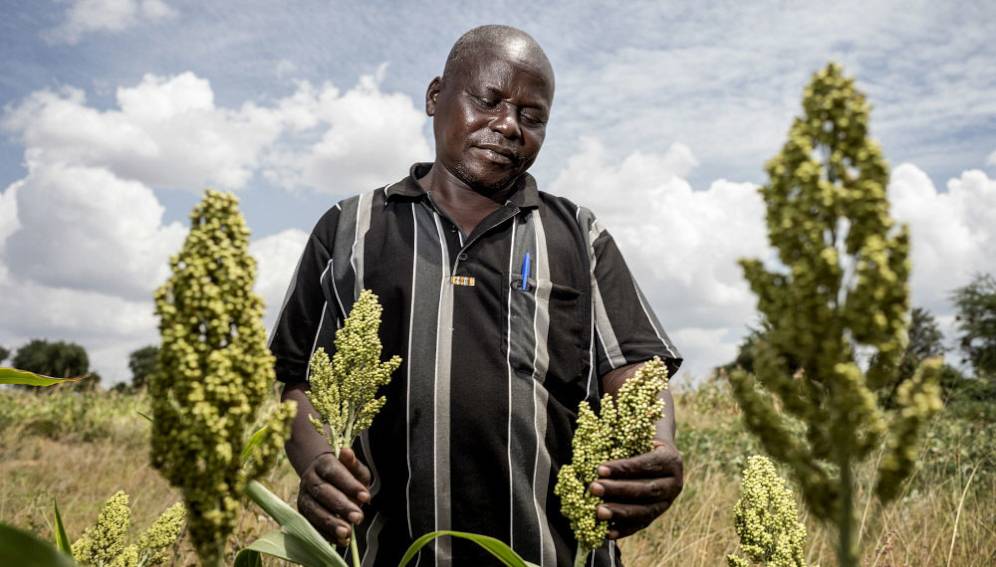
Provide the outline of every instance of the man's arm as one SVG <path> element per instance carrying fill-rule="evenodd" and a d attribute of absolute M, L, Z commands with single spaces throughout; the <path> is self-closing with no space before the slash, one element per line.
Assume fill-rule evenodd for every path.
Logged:
<path fill-rule="evenodd" d="M 363 519 L 362 505 L 370 500 L 368 488 L 371 479 L 369 471 L 357 458 L 350 448 L 341 449 L 339 459 L 335 458 L 333 450 L 308 419 L 309 415 L 319 415 L 306 395 L 309 385 L 305 382 L 285 386 L 282 400 L 294 400 L 297 404 L 297 412 L 292 425 L 291 437 L 284 446 L 291 463 L 301 478 L 298 500 L 298 510 L 330 540 L 341 546 L 348 544 L 351 524 L 359 524 Z"/>
<path fill-rule="evenodd" d="M 683 488 L 683 462 L 674 442 L 675 430 L 675 414 L 673 398 L 669 390 L 664 390 L 660 396 L 665 403 L 664 416 L 657 422 L 653 450 L 629 459 L 610 461 L 600 466 L 598 472 L 600 478 L 591 484 L 590 491 L 605 501 L 597 510 L 597 519 L 610 521 L 608 538 L 616 539 L 628 536 L 646 527 L 669 508 Z M 615 369 L 603 375 L 601 380 L 603 391 L 615 396 L 626 380 L 633 376 L 644 363 L 636 363 Z"/>

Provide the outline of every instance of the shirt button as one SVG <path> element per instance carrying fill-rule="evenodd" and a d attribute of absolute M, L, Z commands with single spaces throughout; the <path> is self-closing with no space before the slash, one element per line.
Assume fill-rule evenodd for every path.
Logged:
<path fill-rule="evenodd" d="M 469 257 L 467 253 L 463 252 L 459 254 L 458 259 L 461 261 L 466 261 Z"/>

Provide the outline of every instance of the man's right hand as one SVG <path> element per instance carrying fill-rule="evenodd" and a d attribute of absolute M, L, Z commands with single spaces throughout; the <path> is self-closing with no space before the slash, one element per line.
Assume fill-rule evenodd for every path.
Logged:
<path fill-rule="evenodd" d="M 357 525 L 361 523 L 364 517 L 361 507 L 370 500 L 369 486 L 371 479 L 369 469 L 357 459 L 353 451 L 347 447 L 340 451 L 339 459 L 329 452 L 318 455 L 302 473 L 297 505 L 300 513 L 330 541 L 339 546 L 344 546 L 348 544 L 351 531 L 350 524 Z"/>

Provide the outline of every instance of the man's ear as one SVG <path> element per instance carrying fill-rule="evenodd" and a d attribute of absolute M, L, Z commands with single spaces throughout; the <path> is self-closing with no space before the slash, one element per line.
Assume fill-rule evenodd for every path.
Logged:
<path fill-rule="evenodd" d="M 428 116 L 434 116 L 436 111 L 437 100 L 441 90 L 442 78 L 437 75 L 430 83 L 426 91 L 425 106 L 425 111 Z"/>

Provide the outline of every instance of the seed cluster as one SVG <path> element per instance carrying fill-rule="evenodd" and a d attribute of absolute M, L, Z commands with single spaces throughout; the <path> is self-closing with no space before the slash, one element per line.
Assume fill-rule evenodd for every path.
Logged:
<path fill-rule="evenodd" d="M 651 450 L 656 423 L 663 417 L 664 403 L 660 398 L 661 392 L 667 388 L 667 368 L 661 360 L 656 357 L 643 365 L 620 389 L 616 398 L 609 394 L 602 399 L 600 415 L 596 416 L 586 401 L 579 404 L 578 425 L 572 440 L 572 462 L 560 468 L 554 494 L 560 497 L 562 514 L 568 518 L 580 548 L 579 557 L 585 557 L 591 551 L 601 546 L 606 537 L 608 527 L 606 522 L 596 520 L 596 508 L 603 501 L 588 490 L 589 485 L 598 478 L 597 467 L 607 461 L 632 457 Z"/>
<path fill-rule="evenodd" d="M 909 305 L 909 231 L 891 218 L 887 193 L 889 171 L 880 147 L 869 136 L 870 104 L 839 65 L 831 64 L 815 74 L 804 92 L 803 114 L 794 121 L 782 150 L 766 166 L 770 182 L 759 190 L 766 204 L 768 236 L 782 266 L 772 268 L 769 262 L 758 259 L 740 261 L 767 328 L 754 347 L 754 375 L 739 370 L 730 374 L 733 392 L 743 411 L 746 427 L 758 436 L 771 457 L 788 465 L 815 517 L 835 522 L 851 515 L 853 487 L 844 472 L 868 457 L 884 441 L 889 449 L 881 462 L 877 493 L 884 503 L 897 496 L 902 481 L 912 473 L 917 438 L 924 422 L 940 408 L 936 365 L 930 362 L 911 378 L 899 375 L 899 365 L 906 345 Z M 895 391 L 897 411 L 890 411 L 878 401 Z M 911 385 L 896 388 L 902 379 Z"/>
<path fill-rule="evenodd" d="M 267 348 L 262 320 L 263 302 L 253 291 L 256 265 L 248 250 L 249 233 L 233 195 L 209 190 L 190 215 L 191 228 L 180 252 L 171 259 L 172 276 L 156 291 L 156 311 L 160 319 L 161 345 L 157 371 L 151 376 L 149 388 L 154 418 L 151 443 L 151 462 L 171 484 L 181 490 L 190 515 L 190 536 L 204 564 L 217 564 L 223 556 L 225 541 L 234 528 L 239 498 L 247 482 L 271 468 L 287 436 L 295 408 L 285 403 L 270 415 L 267 439 L 244 468 L 240 455 L 256 413 L 274 382 L 274 360 Z"/>
<path fill-rule="evenodd" d="M 155 522 L 140 535 L 137 543 L 128 545 L 127 540 L 131 517 L 131 512 L 128 505 L 128 495 L 122 491 L 118 491 L 106 502 L 95 523 L 72 545 L 72 554 L 78 564 L 93 567 L 153 567 L 167 564 L 172 559 L 167 549 L 176 542 L 183 530 L 186 513 L 182 503 L 175 504 L 162 513 Z"/>
<path fill-rule="evenodd" d="M 381 321 L 382 308 L 376 295 L 371 290 L 363 290 L 341 328 L 337 331 L 335 342 L 336 349 L 331 361 L 323 348 L 316 349 L 310 361 L 309 372 L 310 390 L 306 393 L 320 417 L 308 416 L 312 423 L 338 453 L 339 449 L 350 446 L 355 438 L 369 426 L 386 401 L 384 396 L 377 397 L 378 388 L 390 382 L 391 376 L 401 363 L 400 357 L 394 355 L 389 361 L 380 361 L 382 346 L 378 333 Z"/>
<path fill-rule="evenodd" d="M 741 496 L 735 506 L 735 525 L 740 541 L 740 549 L 746 558 L 731 554 L 727 558 L 729 567 L 748 567 L 754 563 L 760 563 L 769 567 L 805 567 L 804 549 L 806 537 L 805 526 L 799 521 L 794 495 L 777 472 L 771 461 L 762 456 L 748 457 L 741 486 Z"/>
<path fill-rule="evenodd" d="M 129 499 L 128 495 L 122 491 L 117 491 L 104 505 L 95 524 L 87 529 L 79 539 L 72 544 L 72 555 L 79 564 L 96 566 L 111 565 L 125 550 L 131 519 L 131 512 L 128 505 Z"/>

